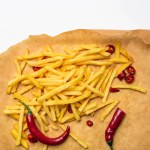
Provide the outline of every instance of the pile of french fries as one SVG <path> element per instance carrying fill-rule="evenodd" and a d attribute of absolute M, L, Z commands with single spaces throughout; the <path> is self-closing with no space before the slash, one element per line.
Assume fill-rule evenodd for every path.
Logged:
<path fill-rule="evenodd" d="M 65 131 L 66 127 L 63 123 L 74 121 L 80 121 L 83 116 L 88 115 L 93 116 L 95 112 L 102 108 L 106 107 L 99 118 L 102 122 L 115 106 L 119 103 L 119 99 L 108 99 L 109 90 L 115 77 L 133 62 L 133 58 L 123 49 L 121 47 L 120 43 L 115 44 L 115 53 L 112 55 L 107 52 L 108 47 L 101 48 L 94 44 L 88 45 L 82 45 L 77 48 L 71 49 L 64 49 L 64 53 L 58 53 L 50 47 L 44 47 L 41 53 L 31 53 L 28 49 L 25 54 L 21 56 L 18 56 L 14 62 L 17 69 L 17 74 L 14 79 L 10 80 L 8 83 L 7 94 L 12 94 L 14 99 L 14 105 L 6 106 L 4 113 L 5 114 L 18 121 L 14 126 L 11 132 L 16 140 L 16 145 L 21 145 L 28 150 L 29 147 L 26 132 L 28 128 L 26 122 L 25 116 L 27 112 L 24 106 L 19 103 L 18 100 L 25 102 L 31 109 L 39 127 L 44 134 L 48 131 L 50 127 L 55 130 L 61 128 Z M 134 85 L 116 85 L 117 88 L 126 88 L 136 90 L 145 93 L 145 90 Z M 70 136 L 82 146 L 88 148 L 87 144 L 71 131 Z M 26 71 L 26 67 L 31 70 L 32 67 L 39 67 L 39 71 Z M 73 113 L 68 113 L 67 110 L 69 104 L 71 106 Z M 48 149 L 45 144 L 42 149 Z M 94 65 L 98 69 L 92 69 Z"/>

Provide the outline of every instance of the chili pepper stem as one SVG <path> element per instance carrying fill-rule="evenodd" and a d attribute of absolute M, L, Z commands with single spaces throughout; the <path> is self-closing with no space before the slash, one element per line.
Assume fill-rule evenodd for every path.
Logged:
<path fill-rule="evenodd" d="M 32 114 L 32 112 L 28 105 L 27 106 L 24 102 L 20 101 L 19 102 L 24 105 L 27 109 L 28 110 L 28 114 Z"/>
<path fill-rule="evenodd" d="M 108 141 L 107 143 L 110 147 L 111 150 L 113 150 L 113 144 L 112 146 L 113 142 L 112 141 Z"/>

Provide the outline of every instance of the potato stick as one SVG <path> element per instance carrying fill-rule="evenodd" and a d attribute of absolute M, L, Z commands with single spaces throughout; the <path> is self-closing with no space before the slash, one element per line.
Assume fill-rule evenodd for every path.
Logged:
<path fill-rule="evenodd" d="M 47 82 L 44 82 L 40 83 L 40 85 L 45 87 L 54 86 L 58 87 L 59 86 L 63 84 L 64 84 L 64 82 L 60 83 L 56 82 L 57 83 L 52 82 L 54 83 Z"/>
<path fill-rule="evenodd" d="M 21 73 L 22 73 L 27 63 L 28 62 L 24 61 L 21 63 Z"/>
<path fill-rule="evenodd" d="M 42 150 L 47 150 L 48 149 L 48 145 L 44 144 L 42 144 Z"/>
<path fill-rule="evenodd" d="M 19 60 L 24 60 L 33 59 L 43 56 L 43 54 L 41 53 L 37 54 L 31 54 L 19 56 L 17 56 L 18 61 Z"/>
<path fill-rule="evenodd" d="M 134 62 L 134 59 L 125 51 L 127 50 L 122 49 L 121 48 L 120 53 L 127 58 L 132 62 Z"/>
<path fill-rule="evenodd" d="M 129 62 L 128 59 L 119 57 L 120 58 L 115 57 L 117 58 L 112 58 L 108 60 L 109 62 L 120 63 L 128 63 Z"/>
<path fill-rule="evenodd" d="M 114 102 L 114 100 L 108 100 L 108 101 L 98 104 L 96 107 L 89 110 L 84 113 L 87 115 L 88 115 L 106 106 Z"/>
<path fill-rule="evenodd" d="M 14 79 L 13 79 L 8 82 L 8 86 L 17 84 L 19 82 L 25 79 L 25 75 L 21 75 L 19 76 Z M 30 74 L 32 77 L 37 77 L 46 72 L 48 71 L 44 68 L 43 68 L 39 70 Z"/>
<path fill-rule="evenodd" d="M 83 82 L 87 81 L 89 77 L 91 72 L 92 72 L 91 69 L 91 67 L 89 65 L 85 70 L 84 75 L 86 77 L 82 80 Z"/>
<path fill-rule="evenodd" d="M 100 117 L 100 121 L 102 121 L 103 123 L 104 120 L 113 109 L 114 107 L 115 109 L 115 106 L 120 102 L 118 101 L 114 101 L 113 103 L 107 106 L 107 107 L 102 113 Z"/>
<path fill-rule="evenodd" d="M 102 51 L 104 52 L 100 52 L 100 54 L 103 56 L 107 56 L 105 57 L 110 56 L 110 53 L 108 52 Z"/>
<path fill-rule="evenodd" d="M 9 105 L 11 106 L 6 106 L 5 109 L 10 110 L 20 110 L 21 108 L 21 106 L 15 105 Z"/>
<path fill-rule="evenodd" d="M 99 53 L 106 50 L 104 49 L 106 48 L 95 48 L 97 49 L 92 49 L 84 52 L 78 55 L 77 57 L 81 57 L 93 54 Z"/>
<path fill-rule="evenodd" d="M 121 89 L 129 89 L 137 91 L 144 93 L 146 93 L 146 90 L 140 87 L 133 85 L 117 85 L 113 86 L 113 87 Z"/>
<path fill-rule="evenodd" d="M 85 112 L 97 106 L 97 102 L 94 102 L 89 104 L 84 108 L 83 112 Z"/>
<path fill-rule="evenodd" d="M 67 110 L 67 106 L 63 106 L 63 107 L 60 112 L 60 116 L 59 116 L 58 120 L 60 123 Z"/>
<path fill-rule="evenodd" d="M 64 65 L 68 65 L 81 62 L 91 60 L 102 59 L 106 58 L 106 56 L 96 55 L 89 55 L 91 56 L 86 56 L 72 59 L 70 59 L 63 64 Z"/>
<path fill-rule="evenodd" d="M 66 91 L 62 92 L 64 95 L 82 95 L 82 92 L 80 91 Z"/>
<path fill-rule="evenodd" d="M 71 81 L 66 83 L 67 84 L 62 85 L 51 91 L 45 94 L 38 98 L 38 101 L 41 102 L 46 99 L 49 98 L 54 95 L 59 93 L 63 91 L 71 86 L 78 84 L 81 80 L 81 77 L 78 77 L 76 78 Z"/>
<path fill-rule="evenodd" d="M 83 112 L 84 109 L 87 105 L 90 100 L 97 97 L 97 95 L 93 94 L 91 96 L 84 100 L 84 101 L 81 105 L 78 110 L 80 111 L 78 112 Z"/>
<path fill-rule="evenodd" d="M 81 83 L 86 86 L 86 88 L 92 92 L 100 97 L 103 97 L 103 93 L 98 90 L 95 88 L 94 88 L 91 86 L 85 83 Z"/>
<path fill-rule="evenodd" d="M 85 62 L 74 63 L 77 65 L 91 65 L 104 66 L 105 64 L 105 66 L 113 64 L 113 62 L 99 61 L 83 61 Z"/>
<path fill-rule="evenodd" d="M 44 110 L 47 114 L 50 119 L 51 120 L 52 120 L 52 116 L 48 106 L 46 105 L 45 104 L 45 100 L 43 103 L 43 108 Z"/>
<path fill-rule="evenodd" d="M 18 74 L 21 75 L 21 68 L 19 63 L 17 59 L 15 59 L 14 62 L 16 66 Z"/>
<path fill-rule="evenodd" d="M 114 66 L 112 66 L 109 70 L 106 76 L 104 81 L 103 82 L 101 86 L 101 89 L 99 89 L 103 92 L 104 92 L 108 82 L 114 69 Z"/>
<path fill-rule="evenodd" d="M 42 103 L 41 103 L 37 101 L 33 102 L 35 101 L 26 101 L 25 103 L 30 106 L 42 106 Z M 18 105 L 22 105 L 20 104 L 18 103 Z"/>
<path fill-rule="evenodd" d="M 36 86 L 37 88 L 41 89 L 42 87 L 30 74 L 26 74 L 25 77 L 29 80 L 30 80 L 32 84 Z"/>
<path fill-rule="evenodd" d="M 63 62 L 63 60 L 59 60 L 61 61 L 58 61 L 49 65 L 50 67 L 54 69 L 59 67 L 62 66 Z"/>
<path fill-rule="evenodd" d="M 2 112 L 7 115 L 16 114 L 20 114 L 20 110 L 8 110 L 6 109 Z"/>
<path fill-rule="evenodd" d="M 29 144 L 28 146 L 27 140 L 23 139 L 22 138 L 20 142 L 21 144 L 25 149 L 29 149 Z M 12 129 L 11 132 L 11 133 L 16 140 L 18 136 L 18 131 L 16 129 Z"/>
<path fill-rule="evenodd" d="M 99 71 L 95 73 L 91 79 L 86 82 L 86 84 L 89 84 L 90 83 L 95 79 L 103 74 L 106 69 L 106 67 L 104 66 L 102 66 Z"/>
<path fill-rule="evenodd" d="M 23 126 L 23 131 L 25 131 L 28 127 L 26 122 Z"/>
<path fill-rule="evenodd" d="M 51 123 L 50 126 L 52 129 L 57 130 L 58 130 L 58 127 L 55 125 Z"/>
<path fill-rule="evenodd" d="M 66 77 L 66 74 L 65 73 L 52 68 L 50 66 L 46 66 L 46 69 L 51 72 L 59 76 Z"/>
<path fill-rule="evenodd" d="M 8 86 L 6 90 L 6 93 L 9 94 L 10 94 L 13 87 L 14 86 Z"/>
<path fill-rule="evenodd" d="M 47 125 L 48 127 L 49 123 L 46 117 L 45 116 L 46 112 L 45 111 L 41 111 L 43 112 L 40 114 L 40 116 L 42 120 L 45 124 L 46 125 Z"/>
<path fill-rule="evenodd" d="M 61 123 L 63 123 L 67 122 L 71 120 L 72 121 L 73 120 L 74 122 L 75 118 L 74 114 L 69 114 L 65 116 L 64 116 L 61 121 Z"/>
<path fill-rule="evenodd" d="M 61 69 L 62 71 L 66 71 L 76 68 L 76 65 L 67 65 L 69 66 L 65 66 L 61 67 Z"/>
<path fill-rule="evenodd" d="M 68 59 L 73 57 L 70 55 L 68 55 L 61 53 L 48 52 L 44 52 L 43 54 L 44 56 L 53 57 L 61 56 L 65 59 Z"/>
<path fill-rule="evenodd" d="M 27 98 L 17 93 L 14 93 L 13 96 L 13 98 L 26 102 L 29 101 L 27 102 L 31 101 Z"/>
<path fill-rule="evenodd" d="M 42 103 L 41 105 L 37 105 L 35 108 L 38 113 L 41 109 L 42 107 Z M 35 96 L 32 100 L 32 102 L 37 102 L 36 99 L 36 98 Z"/>
<path fill-rule="evenodd" d="M 83 147 L 86 149 L 88 148 L 87 144 L 83 141 L 71 131 L 70 131 L 69 135 Z M 60 127 L 64 130 L 66 130 L 66 126 L 65 125 L 61 125 L 59 124 Z"/>
<path fill-rule="evenodd" d="M 44 59 L 37 61 L 27 61 L 27 64 L 30 66 L 39 66 L 39 65 L 51 62 L 53 62 L 64 59 L 62 56 L 58 56 L 56 57 Z"/>
<path fill-rule="evenodd" d="M 58 120 L 56 119 L 55 108 L 54 106 L 50 106 L 51 115 L 52 117 L 52 121 L 56 122 L 54 121 Z"/>
<path fill-rule="evenodd" d="M 56 76 L 54 76 L 54 78 L 38 78 L 38 79 L 36 79 L 40 83 L 44 82 L 45 83 L 46 82 L 54 83 L 55 82 L 55 83 L 64 83 L 64 81 L 62 79 L 58 79 L 56 78 Z M 55 79 L 55 80 L 54 80 Z M 57 79 L 57 80 L 56 80 Z"/>
<path fill-rule="evenodd" d="M 75 106 L 74 102 L 72 105 L 71 103 L 71 107 L 76 120 L 79 121 L 80 120 L 80 116 L 77 111 L 75 107 Z"/>
<path fill-rule="evenodd" d="M 15 93 L 17 90 L 19 84 L 18 83 L 14 85 L 13 86 L 11 92 L 11 94 Z"/>
<path fill-rule="evenodd" d="M 23 130 L 21 137 L 25 139 L 28 139 L 27 136 Z M 18 132 L 19 126 L 19 125 L 20 124 L 16 123 L 15 122 L 14 127 Z"/>
<path fill-rule="evenodd" d="M 56 116 L 58 119 L 59 115 L 60 117 L 59 106 L 55 105 L 54 107 L 55 107 Z M 55 100 L 59 100 L 59 99 L 55 94 L 52 98 Z"/>
<path fill-rule="evenodd" d="M 32 112 L 36 118 L 42 132 L 46 131 L 44 129 L 44 125 L 42 120 L 40 116 L 36 110 L 33 106 L 29 106 Z"/>
<path fill-rule="evenodd" d="M 124 70 L 130 65 L 131 65 L 131 62 L 123 64 L 117 68 L 117 71 L 115 77 L 116 77 Z"/>
<path fill-rule="evenodd" d="M 47 106 L 56 105 L 62 105 L 75 103 L 81 101 L 86 98 L 90 96 L 91 95 L 91 91 L 87 90 L 83 93 L 83 95 L 70 99 L 66 99 L 59 101 L 61 100 L 54 100 L 56 101 L 50 100 L 45 103 Z"/>
<path fill-rule="evenodd" d="M 23 120 L 25 108 L 24 106 L 21 106 L 20 115 L 18 129 L 18 135 L 16 141 L 16 145 L 20 145 L 21 141 L 22 132 L 23 124 Z"/>
<path fill-rule="evenodd" d="M 11 115 L 7 115 L 10 117 L 18 121 L 19 121 L 19 115 L 17 114 L 9 114 Z M 24 124 L 26 122 L 26 118 L 24 116 L 23 120 Z"/>
<path fill-rule="evenodd" d="M 75 103 L 75 107 L 78 108 L 81 106 L 81 103 L 77 102 L 79 103 Z"/>
<path fill-rule="evenodd" d="M 86 66 L 81 66 L 72 77 L 72 79 L 73 79 L 78 76 L 81 75 L 79 76 L 83 76 L 84 72 L 86 68 Z"/>
<path fill-rule="evenodd" d="M 76 70 L 75 68 L 73 69 L 72 69 L 68 75 L 64 78 L 64 82 L 66 82 L 75 74 Z"/>
<path fill-rule="evenodd" d="M 62 77 L 57 75 L 51 74 L 48 72 L 49 73 L 45 74 L 46 77 L 51 79 L 51 80 L 55 79 L 62 80 L 64 78 Z"/>
<path fill-rule="evenodd" d="M 120 56 L 120 48 L 121 44 L 119 42 L 115 44 L 115 51 L 114 56 L 117 58 L 121 57 Z"/>
<path fill-rule="evenodd" d="M 111 68 L 110 66 L 104 73 L 96 86 L 96 89 L 99 90 L 100 90 L 100 88 L 107 76 Z"/>
<path fill-rule="evenodd" d="M 104 92 L 104 96 L 102 100 L 102 102 L 105 102 L 107 99 L 109 92 L 110 87 L 115 77 L 116 73 L 116 69 L 114 69 L 110 78 L 108 82 Z"/>
<path fill-rule="evenodd" d="M 22 89 L 16 92 L 19 93 L 21 95 L 30 90 L 34 87 L 33 85 L 29 85 L 27 86 Z"/>

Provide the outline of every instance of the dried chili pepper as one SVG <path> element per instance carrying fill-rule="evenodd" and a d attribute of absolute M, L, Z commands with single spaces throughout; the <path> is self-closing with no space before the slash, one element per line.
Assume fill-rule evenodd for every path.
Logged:
<path fill-rule="evenodd" d="M 108 45 L 105 47 L 108 47 L 107 53 L 108 52 L 111 54 L 115 52 L 115 47 L 112 45 Z"/>
<path fill-rule="evenodd" d="M 41 68 L 39 67 L 33 67 L 34 72 L 35 71 L 37 71 Z"/>
<path fill-rule="evenodd" d="M 111 150 L 113 150 L 113 137 L 116 131 L 123 119 L 125 115 L 125 113 L 119 108 L 117 108 L 108 126 L 105 132 L 105 139 L 107 143 L 110 147 Z"/>
<path fill-rule="evenodd" d="M 131 66 L 127 67 L 127 72 L 131 75 L 135 75 L 136 71 L 134 67 L 130 65 Z"/>
<path fill-rule="evenodd" d="M 123 71 L 116 77 L 118 77 L 120 81 L 124 79 L 126 77 L 126 73 L 127 72 Z"/>
<path fill-rule="evenodd" d="M 114 88 L 110 87 L 109 91 L 113 93 L 115 92 L 119 92 L 120 90 L 118 88 Z"/>
<path fill-rule="evenodd" d="M 129 75 L 125 77 L 125 81 L 129 84 L 131 84 L 134 80 L 134 75 Z"/>
<path fill-rule="evenodd" d="M 54 138 L 50 138 L 46 136 L 39 130 L 34 121 L 34 116 L 33 118 L 32 112 L 28 105 L 27 106 L 24 102 L 20 101 L 20 103 L 21 103 L 27 108 L 28 112 L 26 116 L 26 117 L 28 128 L 30 132 L 36 140 L 40 141 L 42 143 L 49 145 L 57 145 L 62 143 L 66 140 L 69 135 L 70 129 L 70 128 L 68 125 L 66 131 L 61 135 L 58 137 Z"/>

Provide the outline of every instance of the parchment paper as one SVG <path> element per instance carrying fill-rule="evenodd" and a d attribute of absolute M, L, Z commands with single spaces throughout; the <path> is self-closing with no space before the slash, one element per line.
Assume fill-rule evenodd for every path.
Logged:
<path fill-rule="evenodd" d="M 43 35 L 31 36 L 27 39 L 14 46 L 10 47 L 7 51 L 0 55 L 0 76 L 1 74 L 0 83 L 1 83 L 0 90 L 0 150 L 20 150 L 24 149 L 20 146 L 15 146 L 15 141 L 11 135 L 10 131 L 13 127 L 14 120 L 10 118 L 3 114 L 3 111 L 6 105 L 14 103 L 12 96 L 7 95 L 6 92 L 7 82 L 14 77 L 17 71 L 13 62 L 16 56 L 25 53 L 25 49 L 28 48 L 33 51 L 31 52 L 41 51 L 44 46 L 49 45 L 58 52 L 62 52 L 64 47 L 72 47 L 77 46 L 81 44 L 97 44 L 103 46 L 114 43 L 120 40 L 122 48 L 125 48 L 128 52 L 135 59 L 134 65 L 137 71 L 134 85 L 135 84 L 147 89 L 147 94 L 142 94 L 138 92 L 127 90 L 121 90 L 121 92 L 109 95 L 109 98 L 117 98 L 121 101 L 118 106 L 126 112 L 126 116 L 116 133 L 114 139 L 114 150 L 149 150 L 150 148 L 150 101 L 149 97 L 150 81 L 149 77 L 150 73 L 150 31 L 146 30 L 124 31 L 92 30 L 77 30 L 73 31 L 67 32 L 54 37 L 51 37 L 47 35 Z M 97 111 L 94 117 L 83 117 L 80 122 L 69 123 L 72 131 L 87 143 L 89 147 L 89 150 L 109 150 L 104 137 L 105 130 L 115 110 L 113 110 L 103 123 L 99 121 L 100 114 L 103 110 Z M 61 145 L 57 146 L 49 146 L 49 150 L 84 150 L 81 146 L 71 138 L 69 137 L 66 142 Z M 30 150 L 36 150 L 42 147 L 40 143 L 30 144 Z M 60 128 L 59 131 L 50 130 L 49 136 L 53 137 L 63 132 Z M 89 119 L 94 122 L 94 126 L 90 128 L 86 125 L 86 121 Z M 116 78 L 112 85 L 114 85 L 120 82 Z"/>

